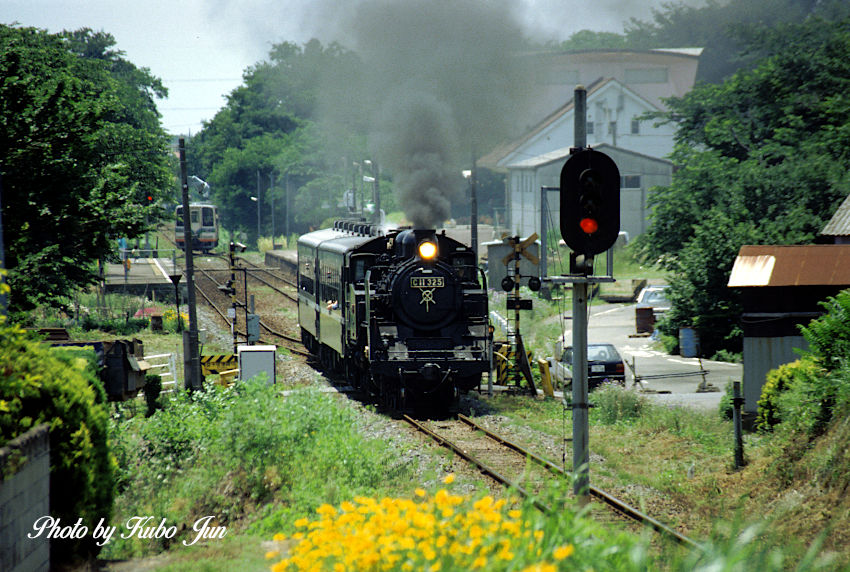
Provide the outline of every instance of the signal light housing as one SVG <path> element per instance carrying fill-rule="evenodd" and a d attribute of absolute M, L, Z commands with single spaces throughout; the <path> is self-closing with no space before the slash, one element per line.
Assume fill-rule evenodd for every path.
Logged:
<path fill-rule="evenodd" d="M 616 163 L 604 153 L 587 148 L 582 148 L 570 156 L 562 169 L 560 176 L 560 220 L 562 237 L 569 248 L 579 255 L 590 256 L 606 251 L 613 246 L 619 234 L 620 226 L 620 175 Z"/>

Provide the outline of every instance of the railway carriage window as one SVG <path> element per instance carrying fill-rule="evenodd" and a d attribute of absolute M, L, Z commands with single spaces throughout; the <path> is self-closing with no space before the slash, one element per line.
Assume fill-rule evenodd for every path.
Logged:
<path fill-rule="evenodd" d="M 197 224 L 199 221 L 199 213 L 197 209 L 193 210 L 190 210 L 190 219 L 192 224 Z"/>
<path fill-rule="evenodd" d="M 183 226 L 183 224 L 182 207 L 177 207 L 176 212 L 176 226 Z"/>
<path fill-rule="evenodd" d="M 202 226 L 214 226 L 215 224 L 214 210 L 208 207 L 204 207 L 202 211 Z"/>

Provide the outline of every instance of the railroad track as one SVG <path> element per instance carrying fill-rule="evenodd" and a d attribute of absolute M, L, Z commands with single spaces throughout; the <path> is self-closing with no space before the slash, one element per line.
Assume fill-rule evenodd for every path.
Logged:
<path fill-rule="evenodd" d="M 205 281 L 195 280 L 195 289 L 213 310 L 229 325 L 230 321 L 227 317 L 226 311 L 222 310 L 220 302 L 216 303 L 214 298 L 219 299 L 226 296 L 218 289 L 222 284 L 213 276 L 212 272 L 222 269 L 208 269 L 197 267 L 195 269 L 199 275 L 205 277 Z M 292 353 L 305 357 L 311 356 L 301 345 L 301 340 L 277 330 L 262 320 L 260 320 L 260 327 L 278 340 L 259 340 L 264 343 L 272 343 L 276 345 L 275 341 L 283 341 L 282 345 Z M 211 283 L 215 288 L 206 288 L 204 282 Z M 237 330 L 237 334 L 246 336 L 245 330 Z M 226 304 L 231 303 L 228 298 Z"/>
<path fill-rule="evenodd" d="M 468 417 L 459 414 L 456 420 L 448 420 L 426 423 L 404 415 L 402 419 L 442 446 L 449 449 L 468 462 L 474 465 L 484 474 L 501 484 L 510 488 L 531 501 L 535 507 L 544 512 L 551 512 L 557 509 L 539 500 L 540 493 L 545 491 L 547 485 L 551 484 L 551 475 L 564 479 L 570 479 L 570 475 L 557 465 L 517 444 L 484 428 Z M 689 548 L 702 548 L 699 544 L 628 504 L 595 487 L 590 486 L 590 496 L 603 503 L 619 515 L 643 526 L 649 526 L 661 534 Z M 544 474 L 549 474 L 548 481 Z"/>

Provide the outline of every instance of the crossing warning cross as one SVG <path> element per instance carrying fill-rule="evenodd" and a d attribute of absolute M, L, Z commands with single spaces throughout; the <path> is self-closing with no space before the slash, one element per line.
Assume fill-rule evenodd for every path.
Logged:
<path fill-rule="evenodd" d="M 539 258 L 535 255 L 527 250 L 530 245 L 535 243 L 538 238 L 538 236 L 536 232 L 520 242 L 519 237 L 512 237 L 508 238 L 507 243 L 513 247 L 514 252 L 508 255 L 503 258 L 503 264 L 507 265 L 512 261 L 517 260 L 516 255 L 518 254 L 528 259 L 531 263 L 535 265 L 539 263 Z"/>

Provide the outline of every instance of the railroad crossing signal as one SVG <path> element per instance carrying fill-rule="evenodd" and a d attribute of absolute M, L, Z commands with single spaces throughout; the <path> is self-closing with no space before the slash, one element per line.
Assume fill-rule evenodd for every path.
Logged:
<path fill-rule="evenodd" d="M 582 148 L 570 156 L 562 169 L 560 176 L 560 202 L 561 234 L 568 247 L 577 254 L 589 257 L 607 250 L 613 246 L 619 234 L 620 228 L 620 175 L 616 163 L 604 153 L 587 148 Z"/>
<path fill-rule="evenodd" d="M 503 264 L 507 265 L 512 261 L 516 260 L 517 253 L 522 256 L 535 265 L 539 263 L 539 258 L 535 255 L 527 250 L 528 246 L 534 243 L 538 238 L 537 233 L 534 233 L 521 242 L 518 237 L 512 237 L 508 239 L 508 244 L 512 245 L 514 249 L 514 253 L 509 254 L 503 258 Z"/>

